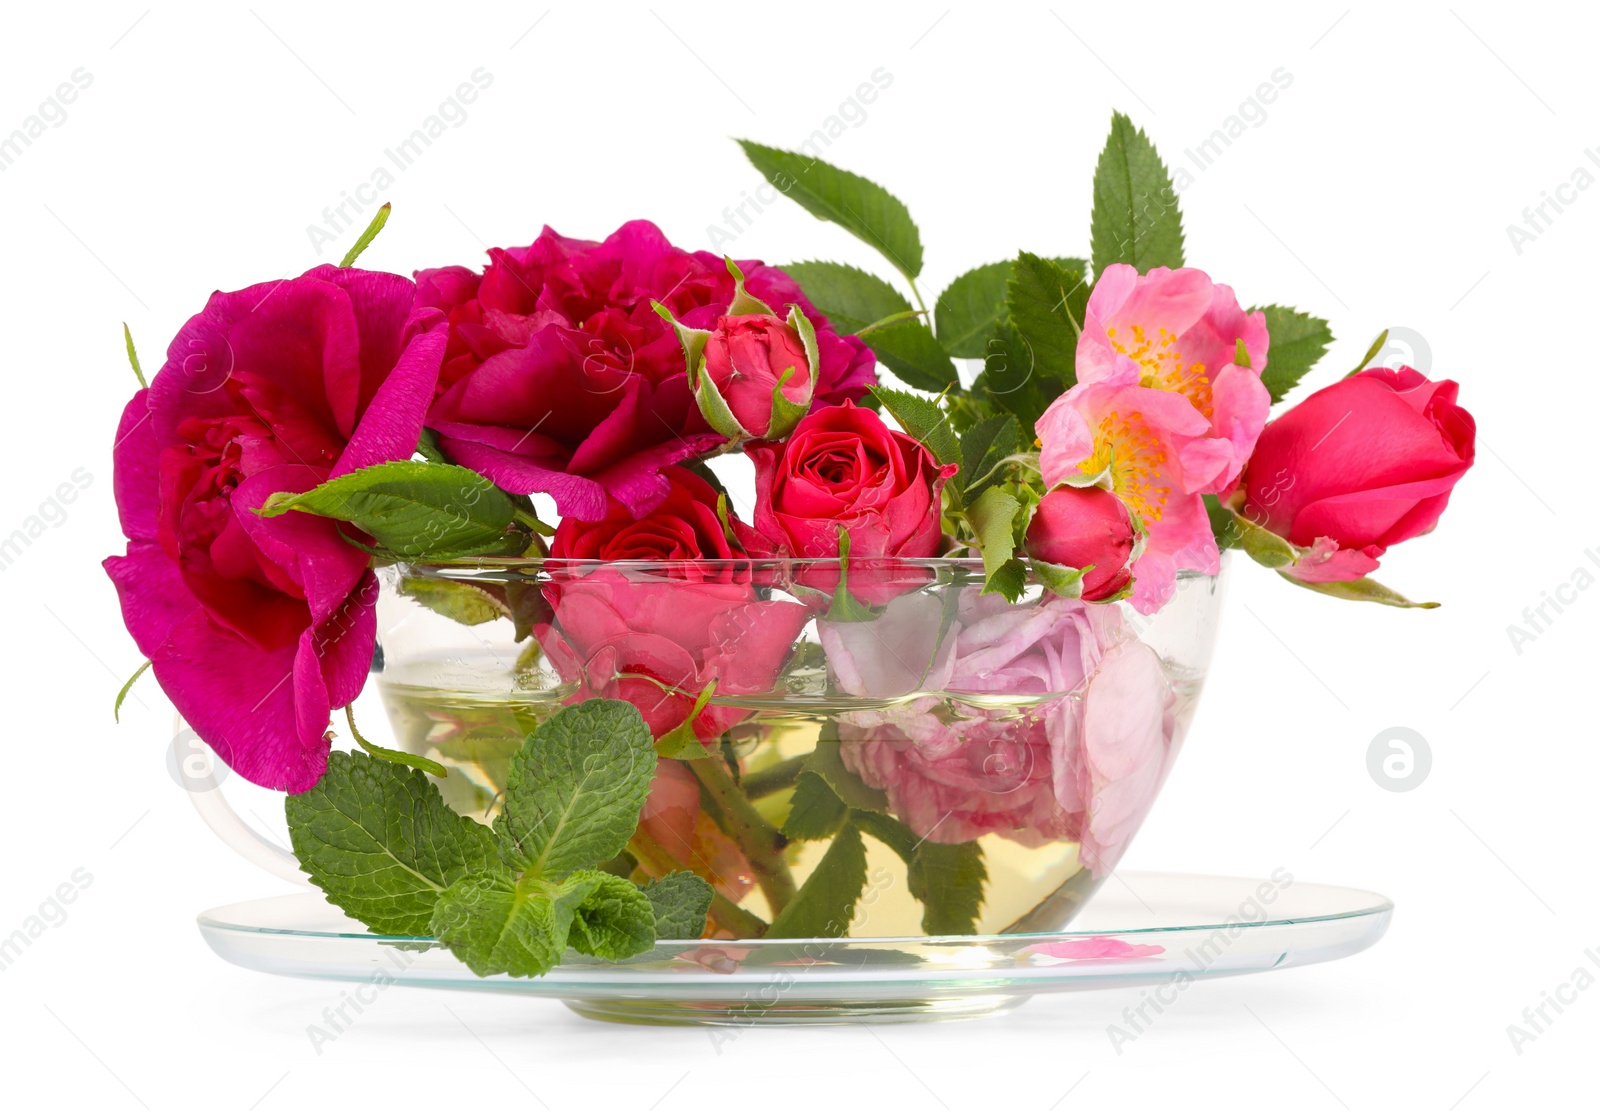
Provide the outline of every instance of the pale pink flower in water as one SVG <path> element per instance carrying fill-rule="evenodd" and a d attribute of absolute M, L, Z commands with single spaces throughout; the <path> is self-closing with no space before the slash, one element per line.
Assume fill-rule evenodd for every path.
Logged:
<path fill-rule="evenodd" d="M 1201 491 L 1213 494 L 1229 490 L 1243 468 L 1266 421 L 1271 398 L 1260 377 L 1266 366 L 1269 337 L 1263 312 L 1243 312 L 1230 286 L 1215 283 L 1200 269 L 1156 267 L 1142 277 L 1130 264 L 1111 264 L 1102 271 L 1088 301 L 1076 356 L 1076 377 L 1081 384 L 1133 385 L 1180 394 L 1208 424 L 1207 434 L 1225 442 L 1225 454 L 1214 477 L 1202 481 Z M 1248 365 L 1235 363 L 1240 342 L 1247 352 Z"/>
<path fill-rule="evenodd" d="M 1162 946 L 1127 942 L 1118 939 L 1099 936 L 1085 937 L 1034 945 L 1024 951 L 1024 955 L 1041 955 L 1073 962 L 1142 958 L 1161 954 L 1164 950 Z"/>

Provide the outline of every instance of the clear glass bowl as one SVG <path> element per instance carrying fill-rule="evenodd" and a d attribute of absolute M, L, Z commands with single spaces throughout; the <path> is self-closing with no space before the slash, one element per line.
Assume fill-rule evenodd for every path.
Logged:
<path fill-rule="evenodd" d="M 400 749 L 435 759 L 449 771 L 438 783 L 452 808 L 487 822 L 497 814 L 511 755 L 541 720 L 568 704 L 595 696 L 631 700 L 658 737 L 687 722 L 711 757 L 662 760 L 623 869 L 648 877 L 687 867 L 718 888 L 709 936 L 758 936 L 815 873 L 856 875 L 860 857 L 822 861 L 836 843 L 864 851 L 867 877 L 847 927 L 813 932 L 857 938 L 1060 931 L 1116 865 L 1159 791 L 1189 725 L 1210 659 L 1220 606 L 1222 577 L 1183 574 L 1170 604 L 1145 618 L 1124 604 L 1083 604 L 1030 584 L 1016 604 L 982 590 L 979 560 L 852 561 L 842 590 L 837 561 L 590 562 L 521 560 L 471 566 L 389 568 L 379 606 L 379 687 Z"/>

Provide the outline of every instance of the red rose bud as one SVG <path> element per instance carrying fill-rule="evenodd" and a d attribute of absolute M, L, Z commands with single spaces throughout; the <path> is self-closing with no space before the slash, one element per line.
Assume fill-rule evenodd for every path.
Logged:
<path fill-rule="evenodd" d="M 1083 574 L 1083 599 L 1100 602 L 1114 597 L 1127 588 L 1132 578 L 1129 569 L 1139 534 L 1129 510 L 1113 492 L 1097 487 L 1060 486 L 1045 494 L 1032 518 L 1025 538 L 1028 554 L 1037 561 L 1079 570 L 1090 568 Z"/>
<path fill-rule="evenodd" d="M 1456 404 L 1458 385 L 1452 381 L 1433 382 L 1411 368 L 1369 369 L 1324 388 L 1266 426 L 1242 475 L 1242 516 L 1310 552 L 1284 572 L 1307 582 L 1345 581 L 1362 578 L 1377 568 L 1387 547 L 1430 531 L 1446 506 L 1453 487 L 1475 460 L 1475 423 L 1470 413 Z"/>
<path fill-rule="evenodd" d="M 762 438 L 779 439 L 788 434 L 809 409 L 812 397 L 815 344 L 810 325 L 798 308 L 792 308 L 787 322 L 768 312 L 720 316 L 705 345 L 696 391 L 703 415 L 715 429 L 732 439 Z"/>

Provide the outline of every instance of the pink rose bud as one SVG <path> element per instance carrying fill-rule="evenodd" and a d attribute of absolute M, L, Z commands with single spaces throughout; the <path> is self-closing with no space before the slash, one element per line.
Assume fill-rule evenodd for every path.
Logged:
<path fill-rule="evenodd" d="M 1092 568 L 1084 574 L 1082 598 L 1091 601 L 1102 601 L 1113 597 L 1126 588 L 1132 576 L 1128 568 L 1139 535 L 1126 505 L 1111 491 L 1095 487 L 1058 486 L 1045 495 L 1032 518 L 1026 536 L 1027 553 L 1036 560 L 1073 569 Z"/>
<path fill-rule="evenodd" d="M 719 423 L 718 409 L 701 407 L 710 423 L 729 438 L 780 438 L 789 432 L 810 407 L 813 388 L 813 371 L 801 331 L 792 315 L 790 322 L 769 313 L 719 316 L 703 352 L 702 380 L 713 384 L 727 412 L 737 424 L 737 430 L 722 430 L 729 425 Z M 793 407 L 773 409 L 778 394 Z"/>
<path fill-rule="evenodd" d="M 1324 388 L 1265 426 L 1240 482 L 1245 492 L 1242 516 L 1311 552 L 1285 571 L 1311 583 L 1363 578 L 1378 567 L 1381 555 L 1390 546 L 1433 530 L 1455 485 L 1475 459 L 1475 421 L 1456 401 L 1458 385 L 1452 381 L 1433 382 L 1411 368 L 1369 369 Z"/>

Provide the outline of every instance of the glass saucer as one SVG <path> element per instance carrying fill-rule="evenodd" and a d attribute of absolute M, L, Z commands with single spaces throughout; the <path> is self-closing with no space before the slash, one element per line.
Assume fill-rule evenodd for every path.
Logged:
<path fill-rule="evenodd" d="M 1092 989 L 1156 986 L 1156 999 L 1196 981 L 1318 963 L 1352 955 L 1376 943 L 1388 927 L 1394 904 L 1366 890 L 1288 881 L 1158 873 L 1125 872 L 1114 875 L 1065 932 L 963 936 L 788 940 L 660 941 L 652 951 L 621 963 L 569 953 L 560 966 L 538 979 L 476 976 L 430 938 L 375 936 L 334 908 L 318 893 L 301 893 L 222 906 L 202 913 L 197 920 L 208 945 L 229 962 L 271 974 L 363 984 L 497 991 L 559 999 L 584 1016 L 617 1022 L 741 1026 L 805 1022 L 882 1021 L 971 1018 L 1007 1010 L 1033 996 Z"/>

